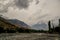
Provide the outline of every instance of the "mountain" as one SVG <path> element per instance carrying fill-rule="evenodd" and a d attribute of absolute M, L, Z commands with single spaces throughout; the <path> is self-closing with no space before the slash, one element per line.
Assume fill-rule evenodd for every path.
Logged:
<path fill-rule="evenodd" d="M 21 26 L 25 28 L 29 28 L 29 25 L 28 25 L 22 21 L 21 21 L 17 19 L 9 19 L 8 21 L 13 24 L 18 26 L 19 28 Z"/>
<path fill-rule="evenodd" d="M 17 21 L 19 22 L 15 21 L 17 22 L 13 24 L 13 21 L 11 22 L 6 19 L 2 17 L 0 17 L 0 33 L 10 33 L 23 32 L 29 32 L 28 27 L 28 25 L 21 21 Z M 21 22 L 20 23 L 20 24 L 17 23 Z M 23 27 L 24 26 L 26 27 Z"/>
<path fill-rule="evenodd" d="M 12 25 L 9 21 L 8 23 L 8 20 L 2 17 L 0 17 L 0 29 L 1 27 L 5 30 L 6 29 L 13 29 L 13 31 L 16 27 L 17 29 L 17 26 L 13 24 Z"/>
<path fill-rule="evenodd" d="M 33 27 L 31 28 L 39 30 L 43 29 L 43 30 L 47 29 L 47 24 L 43 23 L 38 23 L 31 26 Z"/>

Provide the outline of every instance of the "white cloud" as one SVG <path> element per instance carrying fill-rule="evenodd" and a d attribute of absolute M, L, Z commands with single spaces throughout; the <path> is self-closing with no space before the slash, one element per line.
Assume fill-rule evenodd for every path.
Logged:
<path fill-rule="evenodd" d="M 41 21 L 47 22 L 49 20 L 54 19 L 58 17 L 60 17 L 60 10 L 59 12 L 60 8 L 60 1 L 58 0 L 38 0 L 40 1 L 36 6 L 36 0 L 32 0 L 34 1 L 29 3 L 29 7 L 26 9 L 20 9 L 14 5 L 14 2 L 13 5 L 11 5 L 9 6 L 7 14 L 4 14 L 4 16 L 6 16 L 10 18 L 15 18 L 23 21 L 26 22 L 26 23 L 32 25 L 30 24 L 34 24 Z M 13 1 L 11 1 L 11 2 L 12 2 Z M 10 0 L 9 0 L 9 1 L 10 1 Z"/>

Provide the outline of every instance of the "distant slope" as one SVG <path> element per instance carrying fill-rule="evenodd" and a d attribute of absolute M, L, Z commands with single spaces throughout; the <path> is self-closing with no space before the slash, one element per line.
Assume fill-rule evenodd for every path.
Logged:
<path fill-rule="evenodd" d="M 17 19 L 9 19 L 8 21 L 11 23 L 20 27 L 21 26 L 25 28 L 29 28 L 29 25 L 28 25 L 22 21 L 21 21 Z"/>
<path fill-rule="evenodd" d="M 41 24 L 38 23 L 33 25 L 32 26 L 33 29 L 38 29 L 39 30 L 44 29 L 42 30 L 46 29 L 47 25 L 45 23 L 41 23 Z"/>

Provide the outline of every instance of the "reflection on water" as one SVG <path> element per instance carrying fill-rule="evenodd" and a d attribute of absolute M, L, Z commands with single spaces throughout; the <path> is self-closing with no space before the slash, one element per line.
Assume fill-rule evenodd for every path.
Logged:
<path fill-rule="evenodd" d="M 38 38 L 34 40 L 60 40 L 59 38 L 55 38 L 51 37 L 53 38 Z"/>
<path fill-rule="evenodd" d="M 6 34 L 8 33 L 4 34 L 5 33 L 1 34 L 0 35 L 0 40 L 60 40 L 60 36 L 57 34 L 50 34 L 38 33 L 12 33 Z"/>

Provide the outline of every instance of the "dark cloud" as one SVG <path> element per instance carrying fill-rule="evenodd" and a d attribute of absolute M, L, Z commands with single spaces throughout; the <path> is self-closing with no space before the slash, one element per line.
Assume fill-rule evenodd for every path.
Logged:
<path fill-rule="evenodd" d="M 6 10 L 0 10 L 0 13 L 6 13 L 8 11 Z"/>
<path fill-rule="evenodd" d="M 0 8 L 0 13 L 6 13 L 8 11 L 8 7 L 5 5 L 1 5 Z"/>
<path fill-rule="evenodd" d="M 38 0 L 36 0 L 36 4 L 39 4 L 40 1 Z"/>
<path fill-rule="evenodd" d="M 15 0 L 15 3 L 18 8 L 25 8 L 23 9 L 28 8 L 29 4 L 29 1 L 27 0 Z"/>

